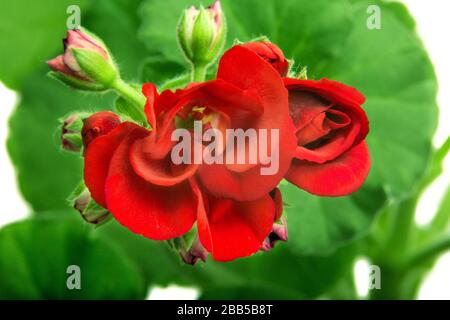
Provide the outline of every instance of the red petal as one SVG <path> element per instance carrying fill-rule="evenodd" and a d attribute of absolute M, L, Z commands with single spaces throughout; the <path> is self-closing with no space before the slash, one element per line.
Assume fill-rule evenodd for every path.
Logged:
<path fill-rule="evenodd" d="M 366 136 L 368 132 L 368 121 L 364 111 L 360 105 L 366 100 L 356 89 L 338 82 L 322 79 L 318 81 L 310 80 L 284 79 L 284 83 L 289 91 L 289 102 L 290 112 L 297 129 L 298 146 L 295 155 L 296 159 L 319 163 L 323 163 L 333 160 L 354 146 L 360 143 Z"/>
<path fill-rule="evenodd" d="M 208 212 L 200 209 L 197 221 L 199 236 L 202 244 L 212 255 L 215 260 L 220 261 L 227 261 L 251 255 L 259 250 L 263 242 L 270 232 L 274 221 L 274 214 L 275 208 L 274 203 L 270 196 L 267 195 L 257 200 L 249 202 L 240 202 L 229 199 L 222 199 L 209 196 L 205 201 Z"/>
<path fill-rule="evenodd" d="M 325 78 L 318 80 L 302 80 L 287 78 L 284 79 L 285 86 L 289 89 L 294 89 L 294 88 L 299 90 L 303 89 L 308 90 L 319 93 L 326 99 L 332 101 L 336 102 L 336 104 L 344 105 L 348 104 L 350 105 L 359 106 L 365 102 L 365 97 L 356 89 L 352 87 L 336 81 L 330 80 Z"/>
<path fill-rule="evenodd" d="M 165 240 L 178 237 L 189 231 L 195 221 L 197 213 L 197 201 L 195 195 L 192 191 L 188 181 L 172 187 L 161 187 L 149 183 L 137 175 L 134 171 L 129 160 L 130 147 L 135 140 L 147 136 L 147 130 L 139 127 L 128 135 L 116 150 L 111 160 L 108 175 L 105 186 L 107 208 L 120 223 L 134 232 L 155 240 Z"/>
<path fill-rule="evenodd" d="M 153 131 L 156 131 L 155 109 L 155 101 L 158 97 L 158 95 L 157 90 L 155 85 L 150 83 L 147 83 L 143 85 L 142 89 L 142 93 L 145 95 L 146 99 L 146 104 L 144 109 L 147 117 L 147 120 L 152 127 Z"/>
<path fill-rule="evenodd" d="M 273 66 L 282 77 L 286 76 L 288 72 L 289 66 L 289 62 L 286 60 L 282 51 L 279 47 L 274 44 L 270 42 L 251 42 L 241 45 L 244 47 L 253 51 Z"/>
<path fill-rule="evenodd" d="M 205 106 L 223 113 L 237 121 L 241 121 L 252 115 L 257 116 L 262 113 L 262 106 L 258 96 L 250 90 L 242 90 L 233 85 L 221 80 L 216 80 L 193 86 L 189 89 L 179 90 L 175 93 L 164 92 L 156 102 L 159 111 L 157 123 L 158 131 L 154 130 L 150 136 L 135 143 L 131 152 L 131 161 L 136 172 L 144 179 L 155 184 L 167 186 L 176 184 L 190 177 L 196 172 L 198 165 L 184 165 L 176 166 L 171 163 L 170 156 L 170 148 L 175 144 L 169 139 L 175 127 L 174 120 L 177 113 L 183 108 L 198 106 Z M 151 106 L 150 98 L 146 106 Z M 149 90 L 148 84 L 143 91 Z M 154 109 L 149 107 L 148 114 Z"/>
<path fill-rule="evenodd" d="M 103 112 L 98 112 L 92 115 L 88 118 L 84 120 L 84 124 L 82 130 L 82 135 L 84 146 L 87 147 L 92 141 L 100 136 L 104 135 L 108 133 L 118 126 L 121 122 L 120 117 L 114 113 L 109 111 L 101 111 Z"/>
<path fill-rule="evenodd" d="M 199 169 L 199 174 L 203 185 L 213 194 L 218 197 L 232 198 L 241 201 L 251 201 L 262 197 L 277 186 L 289 168 L 296 146 L 296 139 L 293 124 L 290 118 L 288 109 L 287 92 L 277 71 L 256 54 L 250 50 L 240 46 L 235 46 L 224 54 L 220 62 L 217 78 L 229 82 L 243 90 L 253 90 L 259 95 L 265 111 L 262 116 L 246 122 L 231 123 L 231 128 L 242 128 L 267 129 L 268 134 L 273 129 L 279 129 L 279 140 L 277 144 L 279 152 L 279 163 L 278 172 L 273 175 L 261 175 L 261 165 L 244 168 L 243 172 L 238 172 L 235 167 L 214 164 L 210 165 L 202 165 Z M 246 104 L 245 99 L 240 104 Z"/>
<path fill-rule="evenodd" d="M 336 159 L 332 161 L 323 164 L 319 164 L 300 160 L 294 160 L 290 169 L 286 176 L 287 180 L 310 193 L 321 196 L 343 196 L 355 192 L 361 186 L 368 174 L 370 169 L 370 157 L 366 142 L 364 141 Z"/>
<path fill-rule="evenodd" d="M 185 164 L 175 165 L 171 159 L 171 154 L 169 151 L 164 158 L 160 159 L 153 157 L 152 148 L 157 149 L 159 145 L 154 143 L 150 137 L 148 137 L 135 142 L 130 151 L 130 160 L 135 171 L 142 178 L 151 183 L 162 186 L 171 186 L 180 183 L 194 175 L 198 169 L 198 165 L 194 164 Z"/>
<path fill-rule="evenodd" d="M 124 122 L 107 134 L 99 137 L 92 141 L 86 149 L 84 161 L 84 180 L 94 200 L 103 207 L 106 207 L 105 194 L 105 184 L 112 156 L 117 148 L 126 136 L 138 126 L 128 122 Z"/>

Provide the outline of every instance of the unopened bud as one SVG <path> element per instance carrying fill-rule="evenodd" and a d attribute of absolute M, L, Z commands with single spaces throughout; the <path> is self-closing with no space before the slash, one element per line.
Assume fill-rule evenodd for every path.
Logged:
<path fill-rule="evenodd" d="M 64 150 L 72 152 L 80 152 L 83 146 L 83 143 L 81 133 L 84 118 L 90 117 L 88 113 L 74 113 L 61 120 L 60 119 L 61 127 L 61 145 Z"/>
<path fill-rule="evenodd" d="M 226 24 L 219 0 L 216 0 L 214 4 L 205 9 L 202 6 L 199 10 L 193 6 L 185 11 L 178 25 L 178 39 L 182 49 L 187 59 L 195 65 L 208 65 L 216 59 L 222 50 L 225 43 L 226 31 Z"/>
<path fill-rule="evenodd" d="M 93 200 L 89 191 L 83 184 L 77 188 L 71 200 L 73 206 L 80 214 L 83 219 L 87 222 L 98 226 L 102 225 L 110 219 L 111 217 L 110 213 L 104 208 L 99 205 Z"/>
<path fill-rule="evenodd" d="M 282 216 L 283 212 L 283 206 L 282 195 L 279 189 L 276 188 L 269 193 L 269 194 L 273 200 L 275 209 L 274 216 L 274 223 L 271 231 L 264 241 L 261 247 L 261 251 L 268 251 L 274 248 L 275 244 L 279 241 L 288 241 L 288 231 L 286 217 Z"/>
<path fill-rule="evenodd" d="M 102 40 L 83 28 L 82 30 L 69 30 L 67 34 L 67 38 L 63 40 L 64 48 L 64 53 L 51 60 L 47 61 L 48 66 L 54 71 L 50 73 L 51 76 L 72 87 L 77 89 L 91 91 L 103 91 L 108 89 L 118 76 L 118 70 L 108 50 Z"/>
<path fill-rule="evenodd" d="M 287 222 L 285 217 L 283 217 L 273 224 L 272 230 L 268 236 L 264 241 L 261 248 L 262 251 L 268 251 L 274 248 L 275 244 L 279 241 L 284 241 L 285 243 L 288 239 L 288 235 Z"/>
<path fill-rule="evenodd" d="M 178 252 L 183 262 L 190 265 L 195 265 L 199 260 L 206 262 L 208 255 L 208 251 L 204 248 L 199 239 L 196 228 L 195 228 L 183 236 L 170 240 L 169 243 L 173 249 Z"/>

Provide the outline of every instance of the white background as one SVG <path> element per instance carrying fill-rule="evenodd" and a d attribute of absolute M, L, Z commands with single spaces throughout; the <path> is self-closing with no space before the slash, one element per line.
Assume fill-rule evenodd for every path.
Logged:
<path fill-rule="evenodd" d="M 421 36 L 435 66 L 440 86 L 438 101 L 441 111 L 439 127 L 434 142 L 438 147 L 450 134 L 450 46 L 448 40 L 448 33 L 450 29 L 450 0 L 404 0 L 412 14 L 416 19 L 418 31 Z M 6 151 L 5 143 L 7 136 L 8 119 L 18 99 L 15 93 L 7 89 L 0 82 L 0 195 L 1 203 L 0 226 L 25 217 L 29 211 L 27 204 L 23 201 L 17 187 L 15 173 Z M 419 299 L 450 299 L 450 252 L 441 258 L 425 282 L 419 294 Z M 417 222 L 424 224 L 431 219 L 430 213 L 433 213 L 450 179 L 449 161 L 447 160 L 445 174 L 428 191 L 420 203 L 417 214 Z M 198 295 L 195 289 L 172 287 L 153 289 L 149 294 L 149 299 L 193 299 Z M 360 261 L 355 265 L 355 274 L 358 290 L 363 296 L 367 291 L 367 263 Z"/>

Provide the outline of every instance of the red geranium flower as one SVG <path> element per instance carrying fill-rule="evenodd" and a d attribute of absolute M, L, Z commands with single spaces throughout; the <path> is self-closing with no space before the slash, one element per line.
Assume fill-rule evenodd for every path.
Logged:
<path fill-rule="evenodd" d="M 271 231 L 275 219 L 279 216 L 281 203 L 269 195 L 289 170 L 296 143 L 293 125 L 289 115 L 287 91 L 279 74 L 269 63 L 252 51 L 241 46 L 236 46 L 225 53 L 220 62 L 216 80 L 192 85 L 185 89 L 174 92 L 166 91 L 159 95 L 152 84 L 143 85 L 143 93 L 147 96 L 146 115 L 152 127 L 151 131 L 129 122 L 124 122 L 110 131 L 99 129 L 100 134 L 86 146 L 84 175 L 86 184 L 95 200 L 110 211 L 119 222 L 134 232 L 155 240 L 165 240 L 181 236 L 192 228 L 197 220 L 200 241 L 216 260 L 225 261 L 249 255 L 258 250 Z M 234 128 L 275 129 L 279 130 L 279 162 L 277 174 L 261 175 L 260 170 L 264 163 L 248 164 L 187 164 L 177 165 L 172 162 L 170 152 L 175 143 L 169 138 L 176 127 L 176 118 L 202 120 L 204 126 L 216 128 L 221 131 Z M 83 130 L 89 132 L 90 127 Z"/>
<path fill-rule="evenodd" d="M 193 262 L 205 259 L 206 249 L 217 260 L 226 261 L 252 254 L 260 249 L 269 250 L 277 240 L 288 240 L 285 220 L 280 219 L 282 214 L 282 198 L 277 186 L 284 177 L 301 188 L 311 193 L 324 196 L 346 195 L 358 189 L 368 174 L 370 161 L 365 138 L 368 132 L 368 121 L 361 107 L 365 98 L 354 88 L 326 79 L 318 81 L 309 80 L 281 79 L 287 72 L 288 64 L 281 50 L 271 43 L 255 42 L 241 46 L 236 46 L 226 52 L 220 61 L 216 80 L 191 84 L 183 90 L 158 92 L 153 84 L 145 84 L 142 91 L 147 98 L 145 113 L 152 130 L 127 122 L 120 123 L 120 118 L 109 112 L 97 113 L 86 120 L 83 132 L 85 147 L 85 183 L 97 203 L 108 209 L 119 222 L 134 232 L 156 240 L 166 240 L 182 236 L 190 230 L 196 221 L 198 233 L 195 249 L 183 248 L 184 260 Z M 278 130 L 279 141 L 266 141 L 278 156 L 277 171 L 270 175 L 262 175 L 260 170 L 268 165 L 260 159 L 254 163 L 174 163 L 171 153 L 177 143 L 170 136 L 183 122 L 185 130 L 196 131 L 189 126 L 199 120 L 202 128 L 213 128 L 224 134 L 226 141 L 217 153 L 226 157 L 230 151 L 234 155 L 240 151 L 249 159 L 249 149 L 238 150 L 238 144 L 228 150 L 229 135 L 227 129 L 254 129 L 256 133 Z M 202 142 L 193 139 L 192 148 L 208 149 Z"/>

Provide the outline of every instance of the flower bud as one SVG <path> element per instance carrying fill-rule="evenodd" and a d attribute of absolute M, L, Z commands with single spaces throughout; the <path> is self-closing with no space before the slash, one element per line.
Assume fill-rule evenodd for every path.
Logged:
<path fill-rule="evenodd" d="M 289 69 L 289 63 L 285 57 L 282 51 L 279 47 L 272 43 L 267 41 L 263 41 L 259 42 L 249 42 L 242 45 L 244 47 L 251 50 L 257 54 L 273 66 L 277 70 L 279 74 L 283 77 L 287 76 Z"/>
<path fill-rule="evenodd" d="M 287 224 L 286 218 L 282 216 L 283 212 L 283 208 L 282 195 L 279 189 L 276 188 L 269 193 L 272 198 L 274 202 L 275 210 L 275 214 L 274 223 L 271 231 L 267 237 L 264 241 L 261 247 L 261 251 L 268 251 L 274 248 L 276 242 L 281 241 L 287 241 L 288 237 L 288 233 Z"/>
<path fill-rule="evenodd" d="M 182 49 L 187 59 L 195 65 L 208 65 L 216 59 L 222 50 L 225 43 L 226 29 L 226 25 L 225 18 L 221 9 L 220 0 L 216 0 L 214 4 L 205 9 L 202 6 L 199 10 L 193 6 L 185 11 L 178 25 L 178 39 Z"/>
<path fill-rule="evenodd" d="M 110 213 L 104 208 L 99 205 L 92 199 L 89 190 L 82 183 L 75 191 L 71 197 L 70 201 L 71 201 L 73 207 L 80 213 L 82 218 L 87 222 L 99 226 L 103 224 L 108 221 L 111 217 Z"/>
<path fill-rule="evenodd" d="M 120 117 L 114 113 L 109 111 L 101 111 L 103 112 L 98 112 L 89 117 L 84 120 L 84 124 L 81 131 L 82 141 L 86 148 L 95 138 L 107 134 L 121 123 Z"/>
<path fill-rule="evenodd" d="M 69 115 L 66 119 L 60 120 L 61 124 L 61 145 L 64 150 L 72 152 L 80 152 L 83 146 L 82 135 L 81 137 L 81 132 L 83 125 L 83 119 L 88 117 L 90 115 L 87 113 L 76 113 Z"/>
<path fill-rule="evenodd" d="M 287 222 L 285 217 L 283 217 L 273 224 L 272 230 L 268 236 L 264 241 L 261 247 L 262 252 L 263 251 L 268 251 L 274 248 L 276 242 L 280 241 L 284 241 L 284 242 L 288 240 L 288 235 Z"/>
<path fill-rule="evenodd" d="M 195 228 L 183 236 L 168 241 L 172 248 L 176 250 L 179 254 L 183 262 L 190 265 L 195 265 L 199 260 L 206 262 L 208 255 L 208 251 L 204 248 L 199 239 L 196 228 Z"/>
<path fill-rule="evenodd" d="M 64 53 L 51 60 L 47 61 L 48 66 L 54 71 L 49 74 L 53 77 L 68 85 L 77 89 L 91 91 L 103 91 L 109 89 L 111 85 L 118 75 L 117 68 L 110 55 L 103 41 L 83 28 L 82 30 L 69 30 L 67 33 L 67 38 L 63 40 L 64 49 Z"/>
<path fill-rule="evenodd" d="M 195 265 L 198 261 L 202 260 L 200 261 L 206 262 L 208 256 L 208 252 L 206 250 L 200 242 L 198 235 L 194 240 L 189 249 L 187 250 L 182 250 L 180 251 L 180 255 L 184 263 L 192 265 Z"/>

